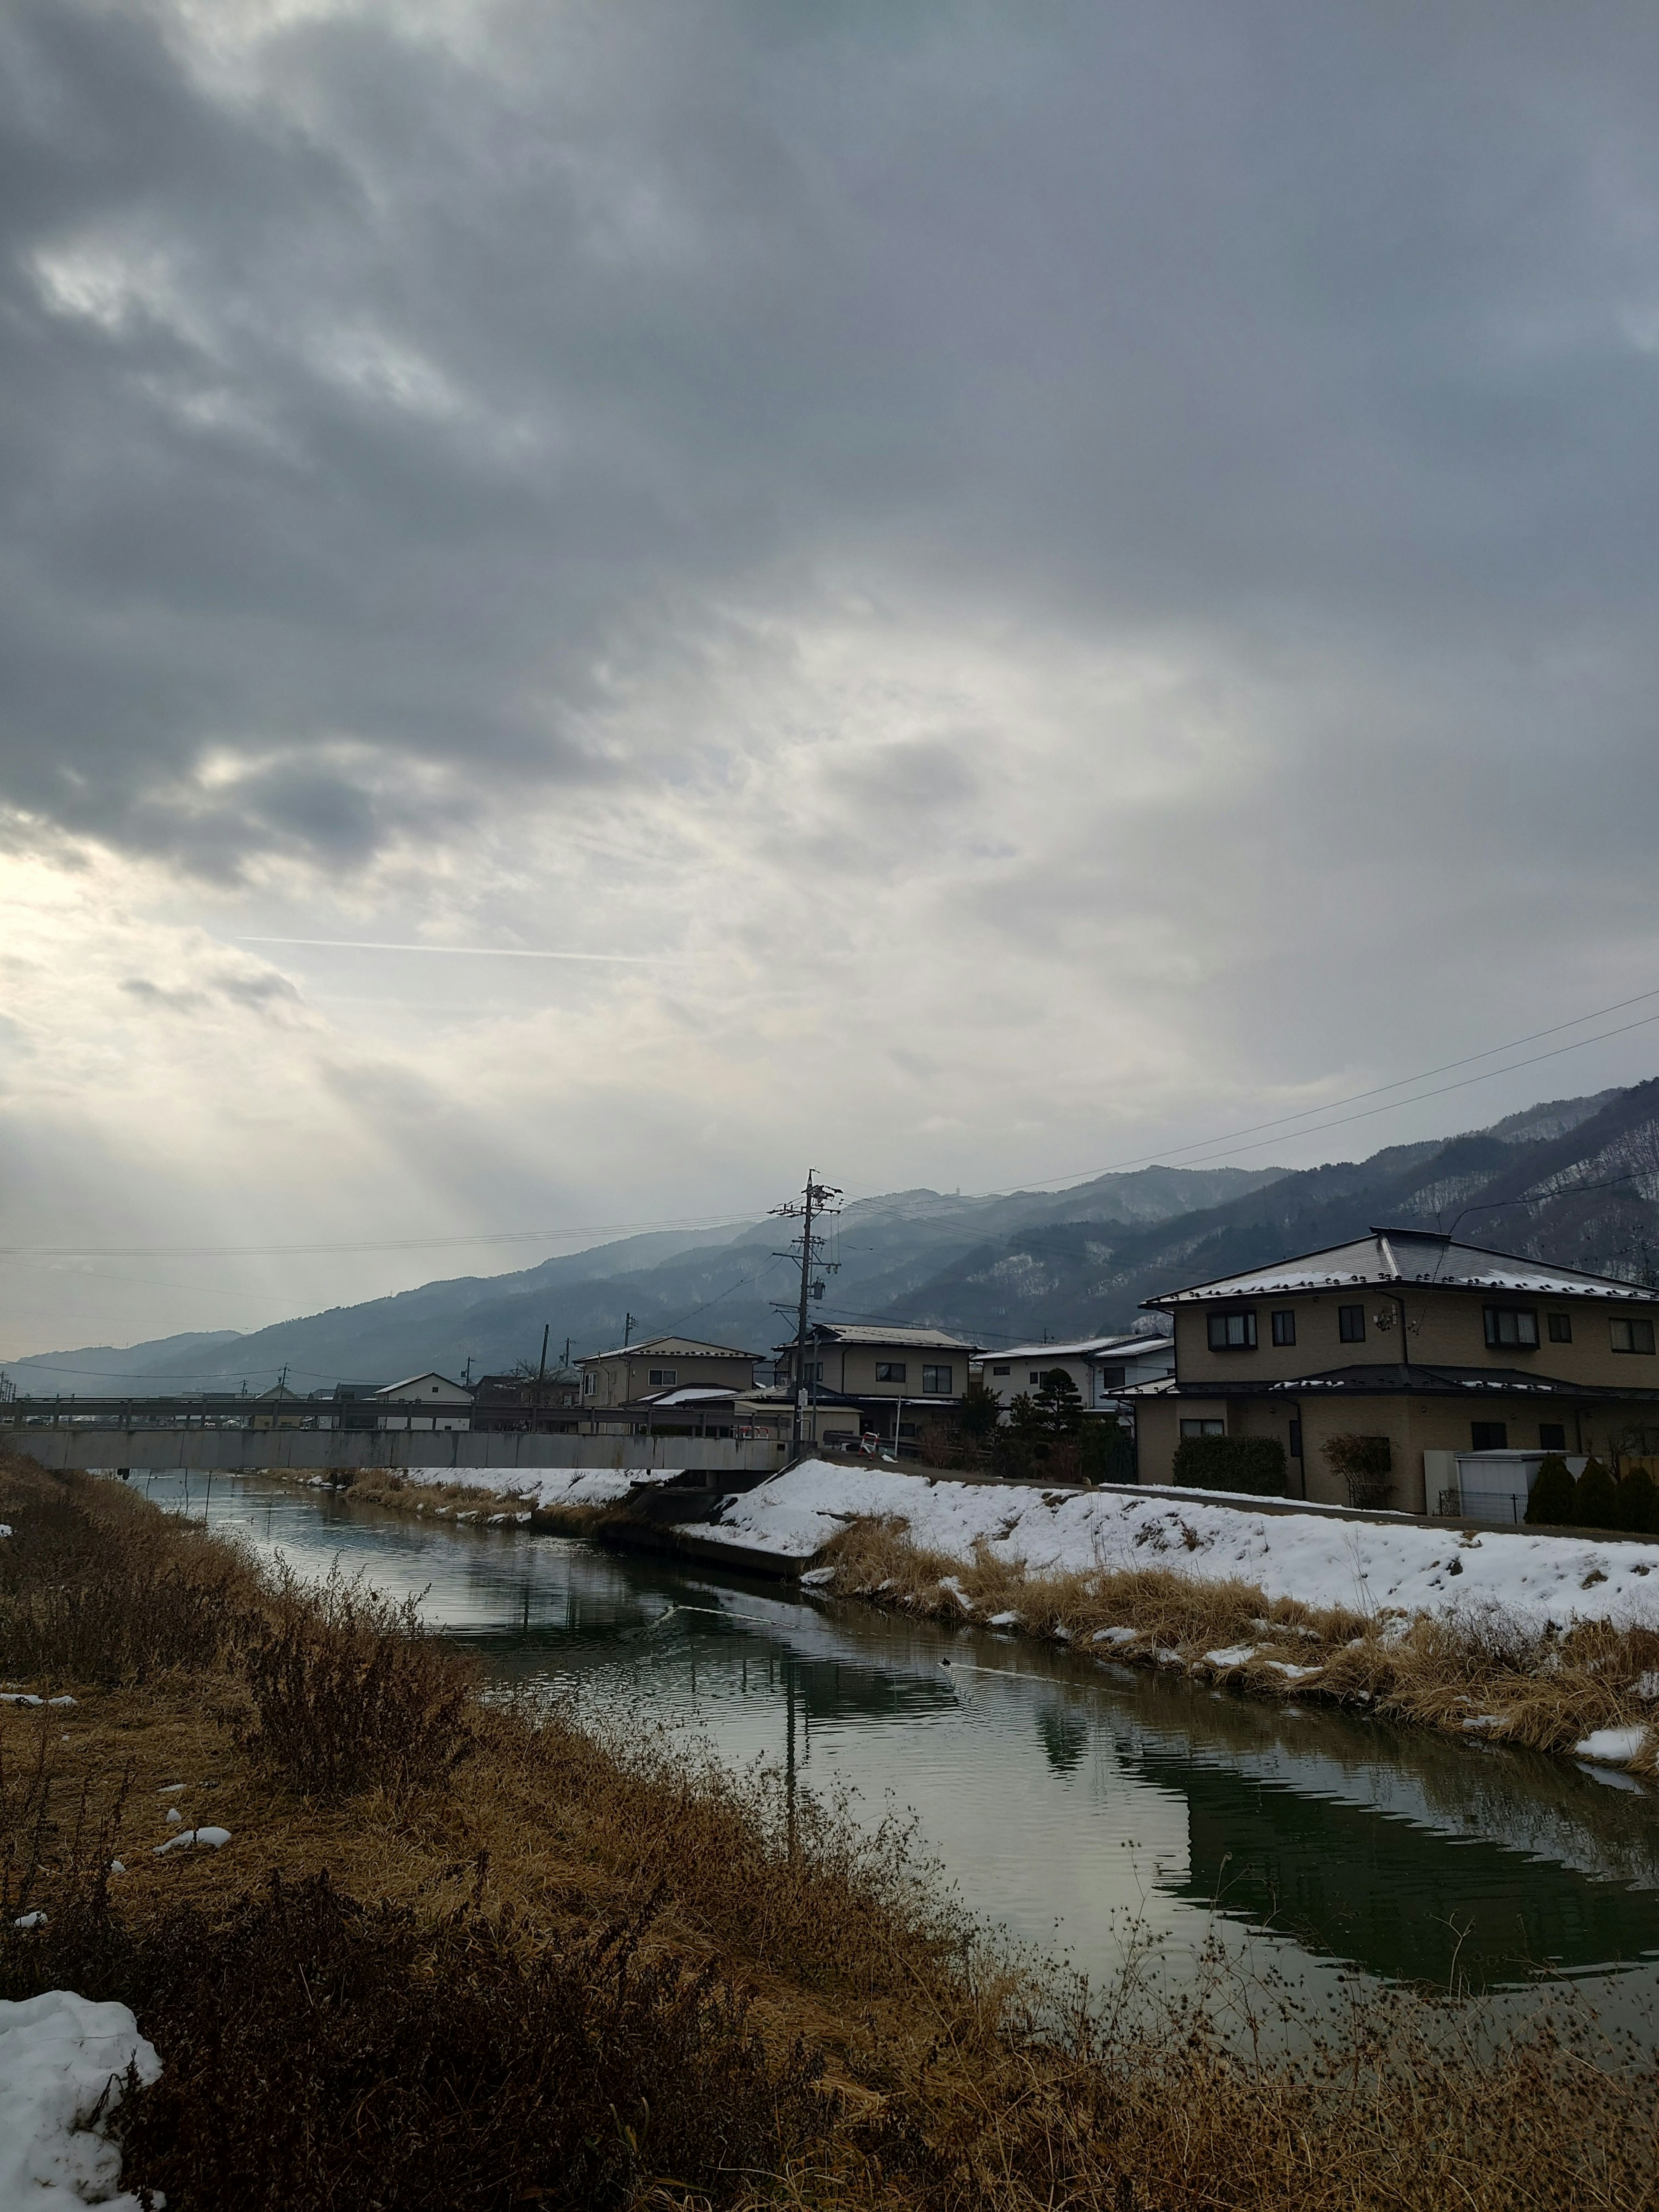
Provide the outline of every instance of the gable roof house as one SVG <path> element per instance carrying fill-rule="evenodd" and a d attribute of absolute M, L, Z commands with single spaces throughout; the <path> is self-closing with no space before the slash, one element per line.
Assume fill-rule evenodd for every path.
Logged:
<path fill-rule="evenodd" d="M 472 1393 L 469 1388 L 431 1370 L 386 1386 L 373 1395 L 383 1409 L 378 1414 L 378 1427 L 386 1431 L 467 1431 L 471 1426 Z"/>
<path fill-rule="evenodd" d="M 1141 1480 L 1168 1482 L 1182 1436 L 1209 1433 L 1276 1437 L 1286 1451 L 1288 1494 L 1334 1504 L 1349 1501 L 1324 1448 L 1339 1433 L 1389 1439 L 1394 1508 L 1437 1510 L 1439 1480 L 1453 1455 L 1595 1451 L 1609 1457 L 1659 1449 L 1659 1291 L 1464 1243 L 1419 1229 L 1376 1228 L 1364 1238 L 1148 1299 L 1173 1324 L 1174 1376 L 1133 1393 Z"/>
<path fill-rule="evenodd" d="M 1060 1343 L 1028 1344 L 986 1353 L 979 1376 L 984 1388 L 997 1398 L 1005 1415 L 1015 1396 L 1039 1390 L 1047 1374 L 1058 1366 L 1068 1374 L 1085 1410 L 1115 1414 L 1124 1403 L 1122 1392 L 1140 1384 L 1168 1377 L 1175 1372 L 1172 1334 L 1137 1333 Z"/>
<path fill-rule="evenodd" d="M 624 1412 L 649 1394 L 691 1387 L 746 1392 L 753 1388 L 756 1355 L 734 1348 L 669 1334 L 580 1358 L 582 1411 L 596 1421 L 607 1417 L 626 1434 L 637 1425 Z"/>
<path fill-rule="evenodd" d="M 810 1327 L 805 1352 L 799 1363 L 794 1342 L 777 1347 L 777 1381 L 792 1394 L 804 1386 L 814 1407 L 840 1407 L 853 1442 L 862 1430 L 873 1432 L 896 1446 L 915 1445 L 918 1414 L 947 1412 L 964 1394 L 978 1347 L 937 1328 L 882 1323 L 863 1325 L 816 1322 Z M 818 1432 L 830 1442 L 833 1432 L 818 1423 Z"/>

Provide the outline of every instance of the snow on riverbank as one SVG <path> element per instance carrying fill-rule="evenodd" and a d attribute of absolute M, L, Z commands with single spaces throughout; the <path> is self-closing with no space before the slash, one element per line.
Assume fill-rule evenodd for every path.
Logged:
<path fill-rule="evenodd" d="M 152 2045 L 138 2033 L 132 2012 L 118 2002 L 94 2002 L 70 1991 L 52 1990 L 21 2002 L 0 2002 L 0 2212 L 75 2212 L 95 2203 L 105 2212 L 139 2212 L 137 2197 L 118 2192 L 121 2160 L 118 2148 L 103 2138 L 101 2123 L 120 2098 L 130 2064 L 146 2086 L 160 2077 L 161 2065 Z"/>
<path fill-rule="evenodd" d="M 1536 1630 L 1593 1618 L 1659 1626 L 1659 1545 L 1487 1530 L 1471 1534 L 1408 1522 L 1365 1522 L 1316 1510 L 1273 1513 L 1214 1503 L 1190 1492 L 1153 1495 L 1108 1489 L 1081 1492 L 963 1483 L 922 1475 L 806 1462 L 731 1502 L 698 1534 L 794 1559 L 807 1559 L 853 1519 L 899 1516 L 916 1547 L 969 1561 L 976 1540 L 1034 1577 L 1082 1571 L 1158 1569 L 1204 1580 L 1243 1579 L 1276 1598 L 1375 1613 L 1453 1614 L 1494 1603 Z"/>
<path fill-rule="evenodd" d="M 636 1487 L 666 1484 L 675 1480 L 683 1470 L 667 1468 L 515 1469 L 434 1467 L 396 1469 L 397 1482 L 408 1492 L 427 1487 L 477 1492 L 490 1498 L 511 1497 L 526 1511 L 605 1506 L 621 1502 Z M 388 1480 L 388 1470 L 365 1470 L 365 1474 Z M 327 1477 L 314 1478 L 316 1486 L 326 1486 Z"/>

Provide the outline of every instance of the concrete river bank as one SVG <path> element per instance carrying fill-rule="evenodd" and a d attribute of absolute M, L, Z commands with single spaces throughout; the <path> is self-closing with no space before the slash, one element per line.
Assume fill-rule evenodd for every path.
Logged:
<path fill-rule="evenodd" d="M 1212 1944 L 1333 2004 L 1352 1974 L 1468 1984 L 1502 2010 L 1524 2001 L 1541 1972 L 1591 1984 L 1604 2015 L 1636 2025 L 1659 1987 L 1659 1798 L 1637 1781 L 1504 1749 L 1438 1741 L 1334 1714 L 1264 1705 L 972 1629 L 948 1631 L 658 1558 L 625 1557 L 527 1529 L 434 1527 L 258 1477 L 189 1479 L 172 1474 L 134 1477 L 158 1503 L 241 1534 L 307 1575 L 361 1571 L 393 1596 L 418 1595 L 432 1623 L 472 1643 L 500 1686 L 574 1692 L 597 1710 L 683 1730 L 735 1767 L 763 1759 L 822 1796 L 851 1790 L 862 1818 L 907 1814 L 972 1910 L 1102 1981 L 1140 1936 L 1156 1941 L 1164 1973 L 1179 1979 Z"/>

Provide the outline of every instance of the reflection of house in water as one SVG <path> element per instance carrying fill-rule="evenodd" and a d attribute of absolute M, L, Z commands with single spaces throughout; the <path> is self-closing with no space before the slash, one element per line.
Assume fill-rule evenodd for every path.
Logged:
<path fill-rule="evenodd" d="M 1197 1764 L 1172 1744 L 1154 1752 L 1120 1743 L 1120 1758 L 1136 1778 L 1187 1800 L 1189 1872 L 1173 1893 L 1290 1937 L 1310 1951 L 1346 1959 L 1382 1977 L 1446 1984 L 1455 1974 L 1475 1986 L 1521 1981 L 1540 1966 L 1577 1972 L 1636 1954 L 1659 1954 L 1659 1895 L 1514 1849 L 1480 1832 L 1472 1814 L 1462 1834 L 1381 1813 L 1376 1806 L 1299 1789 L 1281 1773 L 1272 1778 L 1207 1761 Z M 1588 1821 L 1605 1810 L 1594 1782 L 1570 1775 Z"/>

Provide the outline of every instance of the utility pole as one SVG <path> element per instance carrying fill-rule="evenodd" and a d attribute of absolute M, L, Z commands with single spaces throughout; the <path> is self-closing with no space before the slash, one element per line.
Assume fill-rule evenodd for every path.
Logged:
<path fill-rule="evenodd" d="M 532 1430 L 538 1427 L 543 1401 L 543 1394 L 550 1323 L 545 1323 L 538 1376 L 535 1402 L 535 1416 L 532 1421 Z"/>
<path fill-rule="evenodd" d="M 792 1427 L 792 1455 L 798 1456 L 803 1445 L 803 1413 L 809 1401 L 805 1377 L 809 1298 L 816 1293 L 822 1296 L 822 1285 L 814 1285 L 811 1278 L 817 1243 L 812 1227 L 814 1218 L 835 1209 L 842 1191 L 817 1182 L 815 1170 L 810 1170 L 799 1204 L 793 1201 L 771 1211 L 775 1217 L 802 1219 L 799 1243 L 800 1269 L 794 1368 L 795 1389 Z M 793 1244 L 790 1251 L 775 1256 L 793 1256 Z"/>
<path fill-rule="evenodd" d="M 630 1312 L 626 1312 L 625 1316 L 623 1349 L 628 1348 L 631 1340 L 631 1329 L 635 1322 L 635 1318 Z"/>

